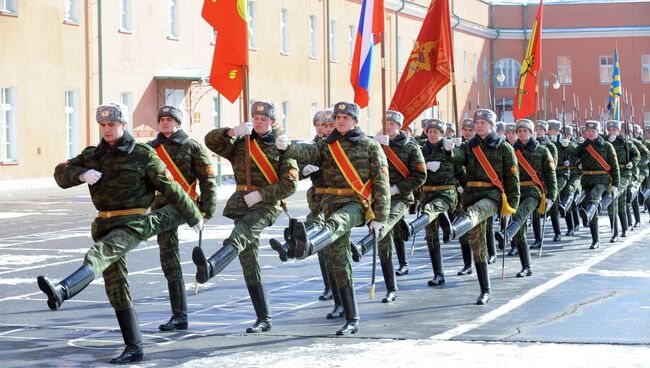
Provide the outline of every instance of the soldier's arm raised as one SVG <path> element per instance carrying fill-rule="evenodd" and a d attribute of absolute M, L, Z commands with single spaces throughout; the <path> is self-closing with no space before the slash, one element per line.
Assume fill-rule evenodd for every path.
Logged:
<path fill-rule="evenodd" d="M 450 162 L 455 165 L 460 165 L 464 166 L 466 161 L 466 149 L 467 145 L 462 145 L 464 146 L 457 147 L 453 149 L 450 151 L 445 151 L 445 153 L 449 161 Z"/>
<path fill-rule="evenodd" d="M 513 147 L 506 143 L 501 144 L 502 149 L 503 175 L 503 183 L 509 205 L 515 210 L 518 206 L 520 199 L 519 174 L 518 165 Z"/>
<path fill-rule="evenodd" d="M 286 150 L 280 152 L 283 158 L 296 160 L 298 163 L 308 165 L 321 166 L 321 155 L 320 153 L 321 149 L 326 149 L 323 143 L 301 142 L 303 143 L 293 143 L 288 146 Z"/>
<path fill-rule="evenodd" d="M 64 189 L 79 185 L 83 183 L 78 177 L 90 169 L 84 167 L 85 154 L 90 154 L 94 149 L 94 147 L 87 147 L 82 153 L 73 158 L 59 164 L 55 167 L 54 176 L 57 185 Z"/>
<path fill-rule="evenodd" d="M 382 223 L 387 221 L 390 208 L 390 201 L 389 176 L 387 159 L 379 144 L 372 139 L 369 145 L 369 152 L 370 174 L 372 181 L 372 207 L 375 218 L 374 221 Z"/>
<path fill-rule="evenodd" d="M 196 141 L 196 148 L 193 157 L 194 162 L 193 165 L 198 180 L 201 193 L 200 198 L 200 210 L 205 213 L 204 217 L 209 219 L 213 217 L 216 210 L 217 194 L 217 185 L 211 161 L 207 151 Z"/>
<path fill-rule="evenodd" d="M 258 189 L 265 203 L 275 203 L 292 195 L 296 191 L 298 184 L 298 166 L 295 160 L 285 158 L 281 156 L 280 159 L 280 167 L 278 172 L 279 182 L 274 184 L 270 184 Z"/>
<path fill-rule="evenodd" d="M 427 172 L 423 155 L 421 151 L 417 145 L 413 143 L 408 143 L 409 147 L 411 150 L 409 156 L 409 169 L 410 175 L 403 180 L 397 183 L 396 185 L 402 195 L 407 195 L 425 183 Z"/>
<path fill-rule="evenodd" d="M 229 136 L 228 132 L 231 128 L 217 128 L 209 132 L 204 138 L 205 144 L 211 151 L 228 160 L 232 161 L 235 156 L 236 147 L 235 143 L 238 138 Z"/>

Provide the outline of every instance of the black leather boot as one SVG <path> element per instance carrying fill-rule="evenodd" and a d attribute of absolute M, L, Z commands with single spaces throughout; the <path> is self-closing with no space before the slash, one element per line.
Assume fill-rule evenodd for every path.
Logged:
<path fill-rule="evenodd" d="M 332 290 L 334 305 L 334 307 L 332 311 L 326 315 L 326 319 L 333 319 L 340 318 L 344 316 L 344 310 L 341 298 L 340 293 L 335 285 L 334 279 L 330 275 L 330 285 L 332 286 Z"/>
<path fill-rule="evenodd" d="M 461 236 L 469 231 L 472 227 L 471 219 L 466 215 L 462 214 L 457 216 L 453 222 L 451 226 L 450 235 L 451 240 L 457 240 Z"/>
<path fill-rule="evenodd" d="M 518 278 L 530 276 L 532 275 L 530 264 L 531 259 L 529 250 L 525 240 L 524 242 L 517 245 L 519 253 L 519 256 L 522 267 L 521 271 L 516 274 Z"/>
<path fill-rule="evenodd" d="M 486 242 L 488 254 L 488 261 L 487 259 L 488 264 L 496 263 L 496 251 L 495 240 L 494 236 L 495 236 L 493 229 L 493 222 L 489 220 L 486 229 Z"/>
<path fill-rule="evenodd" d="M 592 203 L 588 203 L 586 207 L 582 207 L 579 209 L 579 213 L 583 223 L 583 226 L 588 227 L 592 219 L 596 213 L 597 212 L 597 208 L 596 204 Z"/>
<path fill-rule="evenodd" d="M 360 241 L 356 242 L 350 242 L 351 248 L 351 256 L 354 262 L 359 262 L 362 258 L 364 254 L 371 250 L 374 242 L 374 233 L 371 231 L 366 234 Z"/>
<path fill-rule="evenodd" d="M 94 273 L 91 267 L 87 265 L 82 265 L 82 266 L 56 285 L 52 285 L 44 276 L 37 276 L 37 283 L 40 290 L 48 296 L 47 306 L 52 310 L 58 310 L 63 302 L 73 297 L 81 291 L 93 281 L 94 277 Z"/>
<path fill-rule="evenodd" d="M 319 254 L 318 256 L 319 264 L 324 285 L 324 290 L 322 294 L 317 298 L 322 301 L 327 300 L 331 300 L 333 296 L 332 294 L 330 281 L 323 256 Z"/>
<path fill-rule="evenodd" d="M 628 231 L 633 231 L 633 226 L 632 226 L 634 222 L 630 205 L 626 205 L 625 208 L 625 212 L 626 214 L 628 227 L 627 228 Z"/>
<path fill-rule="evenodd" d="M 450 243 L 451 237 L 451 231 L 452 233 L 451 225 L 454 218 L 449 212 L 444 212 L 446 213 L 441 213 L 438 217 L 439 225 L 442 231 L 443 236 L 442 239 L 444 244 Z"/>
<path fill-rule="evenodd" d="M 618 214 L 618 217 L 620 221 L 621 227 L 621 237 L 625 238 L 626 236 L 627 238 L 627 232 L 629 228 L 628 218 L 627 217 L 625 212 L 623 212 Z"/>
<path fill-rule="evenodd" d="M 554 234 L 553 241 L 553 242 L 557 242 L 561 241 L 561 229 L 560 224 L 559 215 L 557 211 L 553 211 L 550 215 L 551 222 Z"/>
<path fill-rule="evenodd" d="M 575 231 L 574 226 L 574 220 L 572 214 L 572 209 L 570 208 L 569 207 L 568 211 L 564 217 L 566 222 L 567 227 L 567 231 L 564 235 L 569 236 L 574 235 Z"/>
<path fill-rule="evenodd" d="M 302 222 L 296 223 L 293 236 L 295 240 L 295 255 L 296 259 L 301 260 L 319 252 L 320 251 L 331 244 L 331 233 L 327 228 L 315 229 L 313 231 L 307 232 Z"/>
<path fill-rule="evenodd" d="M 398 259 L 399 265 L 398 269 L 395 271 L 395 275 L 400 276 L 405 275 L 409 273 L 409 266 L 406 254 L 406 249 L 405 244 L 403 239 L 394 239 L 395 251 Z"/>
<path fill-rule="evenodd" d="M 608 208 L 608 216 L 610 223 L 610 227 L 612 235 L 610 239 L 610 243 L 614 243 L 618 240 L 619 232 L 618 216 L 616 215 L 615 210 L 610 208 L 609 210 Z"/>
<path fill-rule="evenodd" d="M 476 301 L 476 305 L 483 305 L 488 303 L 490 298 L 490 281 L 488 271 L 488 267 L 487 262 L 476 262 L 475 265 L 477 271 L 477 275 L 480 287 L 481 292 L 479 296 Z"/>
<path fill-rule="evenodd" d="M 561 217 L 566 217 L 570 206 L 572 205 L 574 198 L 575 194 L 573 193 L 569 193 L 571 194 L 566 195 L 562 198 L 561 199 L 557 206 L 558 206 L 558 211 Z"/>
<path fill-rule="evenodd" d="M 433 270 L 434 278 L 428 281 L 427 285 L 432 287 L 437 286 L 441 286 L 445 284 L 444 272 L 443 268 L 441 250 L 440 246 L 436 247 L 432 247 L 428 247 Z"/>
<path fill-rule="evenodd" d="M 159 326 L 160 331 L 186 330 L 188 328 L 187 307 L 184 281 L 182 278 L 179 280 L 175 280 L 168 283 L 169 296 L 172 312 L 172 316 L 168 322 Z"/>
<path fill-rule="evenodd" d="M 522 225 L 519 221 L 511 221 L 503 232 L 499 232 L 495 233 L 495 237 L 498 238 L 496 239 L 505 243 L 505 238 L 507 237 L 508 241 L 509 239 L 512 244 L 512 240 L 517 232 L 518 232 Z"/>
<path fill-rule="evenodd" d="M 518 254 L 518 250 L 517 246 L 515 246 L 511 241 L 511 247 L 508 253 L 507 252 L 507 256 L 514 256 Z"/>
<path fill-rule="evenodd" d="M 638 199 L 642 196 L 638 195 L 638 197 L 633 200 L 632 205 L 632 209 L 634 218 L 634 222 L 633 227 L 635 228 L 639 226 L 640 226 L 641 218 L 640 208 L 639 201 Z"/>
<path fill-rule="evenodd" d="M 534 241 L 530 248 L 535 249 L 540 247 L 542 243 L 542 236 L 543 236 L 541 228 L 541 217 L 538 211 L 534 210 L 532 215 L 531 220 L 534 236 Z"/>
<path fill-rule="evenodd" d="M 591 243 L 590 249 L 596 249 L 600 246 L 599 241 L 598 223 L 597 218 L 594 218 L 589 224 L 592 240 L 592 245 Z"/>
<path fill-rule="evenodd" d="M 194 247 L 192 255 L 192 259 L 197 268 L 196 277 L 196 281 L 201 284 L 205 283 L 211 278 L 220 273 L 224 269 L 237 257 L 238 253 L 236 247 L 232 244 L 224 243 L 222 247 L 207 260 L 201 247 Z"/>
<path fill-rule="evenodd" d="M 459 271 L 457 273 L 458 276 L 467 275 L 471 274 L 473 272 L 472 265 L 472 253 L 470 244 L 467 242 L 461 242 L 461 249 L 463 260 L 463 264 L 464 264 L 463 268 Z"/>
<path fill-rule="evenodd" d="M 343 306 L 345 313 L 346 322 L 343 327 L 336 332 L 336 335 L 349 335 L 358 333 L 359 323 L 359 316 L 354 289 L 352 285 L 349 285 L 339 289 Z"/>
<path fill-rule="evenodd" d="M 123 352 L 118 356 L 110 360 L 110 364 L 125 364 L 142 361 L 144 354 L 141 333 L 136 315 L 133 307 L 123 310 L 115 311 L 119 326 L 126 346 Z"/>
<path fill-rule="evenodd" d="M 578 205 L 574 203 L 571 207 L 571 212 L 572 214 L 574 227 L 573 228 L 573 233 L 572 235 L 579 230 L 580 226 L 580 219 Z"/>
<path fill-rule="evenodd" d="M 273 250 L 277 252 L 279 257 L 282 262 L 287 262 L 289 258 L 288 254 L 289 252 L 289 247 L 287 242 L 283 243 L 282 243 L 277 240 L 271 237 L 270 242 L 270 246 Z"/>
<path fill-rule="evenodd" d="M 430 218 L 428 214 L 423 213 L 409 224 L 411 237 L 412 236 L 413 236 L 420 231 L 427 225 L 431 222 Z"/>
<path fill-rule="evenodd" d="M 246 333 L 256 333 L 270 331 L 272 326 L 272 322 L 270 306 L 262 284 L 256 284 L 249 286 L 247 286 L 256 315 L 257 318 L 255 323 L 250 327 L 246 329 Z"/>
<path fill-rule="evenodd" d="M 614 199 L 611 193 L 607 192 L 606 192 L 601 199 L 600 204 L 600 208 L 603 209 L 608 208 L 614 201 Z M 615 205 L 612 207 L 616 207 Z M 616 211 L 615 209 L 614 212 Z"/>
<path fill-rule="evenodd" d="M 382 303 L 390 303 L 394 301 L 397 297 L 397 293 L 398 289 L 396 285 L 395 274 L 393 265 L 391 260 L 385 262 L 381 262 L 381 266 L 385 284 L 387 292 L 385 296 L 382 300 Z"/>

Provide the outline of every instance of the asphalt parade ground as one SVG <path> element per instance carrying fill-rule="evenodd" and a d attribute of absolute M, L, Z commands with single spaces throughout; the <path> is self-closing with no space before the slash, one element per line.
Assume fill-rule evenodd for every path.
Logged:
<path fill-rule="evenodd" d="M 162 274 L 155 237 L 141 244 L 128 255 L 129 283 L 145 344 L 145 359 L 139 367 L 261 367 L 346 367 L 350 366 L 427 367 L 438 365 L 465 367 L 472 365 L 546 367 L 550 366 L 611 367 L 650 366 L 650 214 L 644 213 L 641 226 L 616 243 L 609 244 L 609 221 L 601 215 L 601 248 L 591 251 L 589 231 L 584 228 L 554 244 L 549 223 L 542 258 L 532 249 L 533 277 L 515 278 L 520 266 L 518 256 L 505 258 L 505 278 L 501 278 L 501 257 L 489 270 L 492 283 L 492 298 L 486 306 L 473 305 L 480 291 L 475 274 L 456 276 L 463 263 L 458 242 L 442 245 L 447 285 L 438 289 L 426 285 L 433 275 L 423 232 L 418 234 L 409 257 L 410 274 L 397 278 L 399 290 L 395 303 L 381 304 L 385 289 L 378 261 L 376 298 L 369 300 L 372 261 L 368 255 L 353 267 L 361 320 L 359 335 L 337 338 L 334 334 L 344 319 L 326 320 L 333 301 L 318 301 L 323 286 L 316 256 L 300 262 L 282 263 L 267 241 L 272 237 L 281 238 L 288 219 L 283 213 L 274 226 L 262 232 L 260 255 L 263 282 L 269 294 L 273 315 L 273 330 L 260 334 L 245 334 L 245 329 L 256 319 L 237 260 L 195 292 L 195 267 L 191 260 L 191 249 L 198 244 L 198 236 L 186 224 L 180 228 L 181 253 L 189 311 L 189 330 L 164 333 L 157 328 L 170 317 L 166 280 Z M 54 189 L 31 191 L 0 192 L 0 361 L 3 367 L 78 367 L 101 366 L 124 348 L 113 310 L 105 297 L 103 281 L 99 278 L 55 313 L 47 308 L 46 299 L 35 284 L 38 274 L 59 281 L 77 268 L 91 243 L 90 225 L 96 213 L 84 185 L 68 190 Z M 232 221 L 219 216 L 206 224 L 202 246 L 209 255 L 218 249 L 232 227 Z M 308 212 L 303 189 L 287 200 L 291 216 L 304 217 Z M 219 189 L 218 214 L 233 188 L 226 186 Z M 352 239 L 358 239 L 368 230 L 355 228 Z"/>

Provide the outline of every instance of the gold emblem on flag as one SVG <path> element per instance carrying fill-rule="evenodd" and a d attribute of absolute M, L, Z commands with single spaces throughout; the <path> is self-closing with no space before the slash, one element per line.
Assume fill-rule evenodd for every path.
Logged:
<path fill-rule="evenodd" d="M 407 81 L 412 78 L 415 73 L 422 70 L 427 71 L 431 71 L 431 58 L 436 54 L 432 51 L 437 47 L 438 41 L 428 41 L 421 44 L 417 40 L 409 57 L 409 64 L 407 77 Z"/>
<path fill-rule="evenodd" d="M 236 78 L 237 76 L 237 71 L 238 70 L 234 69 L 229 72 L 228 77 L 232 80 Z"/>
<path fill-rule="evenodd" d="M 246 4 L 246 0 L 238 0 L 237 3 L 237 11 L 239 15 L 244 22 L 247 22 Z"/>

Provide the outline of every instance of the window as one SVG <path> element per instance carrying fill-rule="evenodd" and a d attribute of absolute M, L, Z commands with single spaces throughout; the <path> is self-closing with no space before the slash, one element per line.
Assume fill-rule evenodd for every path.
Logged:
<path fill-rule="evenodd" d="M 288 101 L 284 101 L 283 103 L 282 101 L 282 121 L 283 127 L 286 133 L 288 133 L 289 119 L 289 103 Z"/>
<path fill-rule="evenodd" d="M 642 69 L 641 76 L 641 81 L 644 82 L 650 82 L 650 55 L 642 55 L 641 60 Z"/>
<path fill-rule="evenodd" d="M 288 9 L 281 9 L 281 23 L 280 25 L 281 51 L 284 55 L 289 53 L 288 38 Z"/>
<path fill-rule="evenodd" d="M 222 95 L 218 94 L 213 98 L 213 114 L 214 128 L 220 128 L 221 126 L 221 96 Z"/>
<path fill-rule="evenodd" d="M 248 1 L 247 16 L 248 16 L 249 48 L 254 49 L 256 48 L 255 32 L 256 10 L 254 1 Z"/>
<path fill-rule="evenodd" d="M 171 89 L 167 88 L 165 91 L 165 105 L 173 106 L 184 112 L 185 108 L 184 109 L 185 103 L 185 93 L 183 89 Z"/>
<path fill-rule="evenodd" d="M 121 95 L 121 102 L 127 109 L 128 110 L 127 117 L 128 122 L 127 123 L 127 131 L 132 132 L 133 124 L 134 126 L 133 117 L 133 102 L 132 93 L 130 92 L 122 92 Z"/>
<path fill-rule="evenodd" d="M 0 0 L 0 12 L 8 14 L 18 14 L 18 0 Z"/>
<path fill-rule="evenodd" d="M 312 118 L 312 122 L 313 122 L 313 118 L 318 111 L 318 103 L 313 102 L 312 104 L 311 102 L 310 110 Z M 309 126 L 311 127 L 310 132 L 312 137 L 316 135 L 316 131 L 313 123 Z"/>
<path fill-rule="evenodd" d="M 313 58 L 317 58 L 318 54 L 317 43 L 317 19 L 315 15 L 310 15 L 309 19 L 310 39 L 310 57 Z"/>
<path fill-rule="evenodd" d="M 600 56 L 600 84 L 607 84 L 611 83 L 613 74 L 613 56 Z"/>
<path fill-rule="evenodd" d="M 216 29 L 212 29 L 210 37 L 211 41 L 210 42 L 211 45 L 215 45 L 216 43 L 217 33 Z"/>
<path fill-rule="evenodd" d="M 336 22 L 335 20 L 331 20 L 329 24 L 329 35 L 330 57 L 330 61 L 334 61 L 337 59 L 336 50 L 336 27 Z"/>
<path fill-rule="evenodd" d="M 8 162 L 12 163 L 18 161 L 18 124 L 17 91 L 15 87 L 5 87 L 0 89 L 0 162 Z"/>
<path fill-rule="evenodd" d="M 179 11 L 179 3 L 178 5 L 179 0 L 168 0 L 169 10 L 169 38 L 175 39 L 179 39 L 179 19 L 178 15 Z"/>
<path fill-rule="evenodd" d="M 65 127 L 66 131 L 65 140 L 66 158 L 74 158 L 79 152 L 79 134 L 80 126 L 79 95 L 77 91 L 69 90 L 71 91 L 65 91 L 65 106 L 64 108 L 66 125 Z"/>
<path fill-rule="evenodd" d="M 502 68 L 505 79 L 503 82 L 496 82 L 497 88 L 514 88 L 518 81 L 519 75 L 521 68 L 521 64 L 517 61 L 513 59 L 509 58 L 505 58 L 498 61 L 498 63 Z M 498 68 L 495 68 L 495 72 L 499 73 L 498 72 Z"/>
<path fill-rule="evenodd" d="M 468 67 L 467 52 L 465 51 L 463 51 L 463 81 L 466 82 L 468 81 Z"/>
<path fill-rule="evenodd" d="M 64 21 L 68 23 L 75 23 L 75 24 L 79 23 L 79 7 L 78 0 L 64 0 Z"/>
<path fill-rule="evenodd" d="M 565 56 L 558 56 L 558 81 L 563 84 L 572 84 L 572 80 L 571 57 Z"/>
<path fill-rule="evenodd" d="M 356 39 L 356 33 L 357 33 L 354 25 L 350 25 L 348 28 L 348 39 L 349 59 L 349 64 L 352 64 L 353 57 L 354 55 L 354 51 Z"/>
<path fill-rule="evenodd" d="M 132 5 L 131 0 L 120 0 L 120 26 L 119 30 L 125 32 L 132 32 Z"/>
<path fill-rule="evenodd" d="M 478 58 L 476 53 L 473 54 L 473 60 L 472 58 L 474 69 L 473 82 L 476 83 L 478 82 Z"/>
<path fill-rule="evenodd" d="M 367 116 L 367 125 L 366 132 L 370 133 L 372 130 L 372 110 L 371 106 L 367 106 L 366 108 Z"/>

